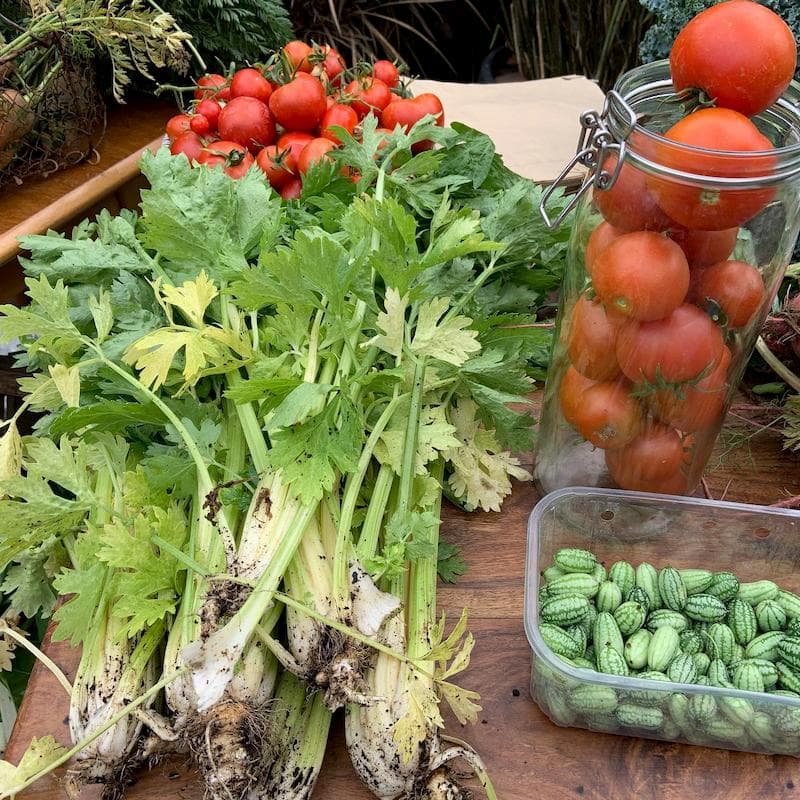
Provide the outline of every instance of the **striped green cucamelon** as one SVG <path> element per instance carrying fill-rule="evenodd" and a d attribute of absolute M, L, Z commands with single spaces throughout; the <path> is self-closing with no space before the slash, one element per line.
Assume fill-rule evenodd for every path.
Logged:
<path fill-rule="evenodd" d="M 733 632 L 729 626 L 723 623 L 714 623 L 710 627 L 706 635 L 706 652 L 712 659 L 717 658 L 721 659 L 726 665 L 730 664 L 734 658 L 734 649 L 735 641 Z"/>
<path fill-rule="evenodd" d="M 629 562 L 620 560 L 614 563 L 610 568 L 608 574 L 608 579 L 614 582 L 620 587 L 623 597 L 626 595 L 635 584 L 635 570 Z"/>
<path fill-rule="evenodd" d="M 670 715 L 674 722 L 684 731 L 691 725 L 689 714 L 689 699 L 683 694 L 677 693 L 673 693 L 668 700 L 667 707 Z"/>
<path fill-rule="evenodd" d="M 654 730 L 660 727 L 663 721 L 663 712 L 658 708 L 650 706 L 643 706 L 630 703 L 623 703 L 618 705 L 615 711 L 615 715 L 621 724 L 628 727 L 647 730 Z"/>
<path fill-rule="evenodd" d="M 678 726 L 672 719 L 665 715 L 663 719 L 660 731 L 660 738 L 669 741 L 674 741 L 681 737 L 682 733 L 681 729 Z"/>
<path fill-rule="evenodd" d="M 743 661 L 734 669 L 732 683 L 739 689 L 744 691 L 759 692 L 764 692 L 765 686 L 761 671 L 758 666 L 748 661 Z"/>
<path fill-rule="evenodd" d="M 618 626 L 612 614 L 605 612 L 600 612 L 595 621 L 593 631 L 593 641 L 596 655 L 604 645 L 610 645 L 621 654 L 624 652 L 624 642 Z"/>
<path fill-rule="evenodd" d="M 758 742 L 765 747 L 771 748 L 775 729 L 773 722 L 770 716 L 764 712 L 759 711 L 754 714 L 747 727 L 750 734 Z"/>
<path fill-rule="evenodd" d="M 573 688 L 568 697 L 568 703 L 577 713 L 587 714 L 609 713 L 615 709 L 618 703 L 617 694 L 613 688 L 606 686 L 591 684 L 584 684 Z"/>
<path fill-rule="evenodd" d="M 627 698 L 634 703 L 642 705 L 652 705 L 659 706 L 665 703 L 671 695 L 667 690 L 649 689 L 632 689 L 627 692 Z M 668 682 L 670 678 L 664 673 L 659 671 L 650 670 L 639 673 L 635 678 L 657 682 Z"/>
<path fill-rule="evenodd" d="M 680 569 L 679 572 L 683 581 L 689 596 L 704 593 L 713 580 L 713 574 L 711 571 L 702 569 Z"/>
<path fill-rule="evenodd" d="M 783 689 L 795 692 L 800 693 L 800 676 L 786 663 L 782 661 L 778 661 L 775 666 L 778 672 L 778 685 Z"/>
<path fill-rule="evenodd" d="M 574 664 L 577 667 L 594 671 L 596 668 L 595 662 L 584 657 L 579 656 L 572 660 Z"/>
<path fill-rule="evenodd" d="M 791 592 L 782 589 L 774 599 L 779 604 L 790 619 L 800 618 L 800 596 Z"/>
<path fill-rule="evenodd" d="M 603 564 L 597 561 L 591 574 L 598 581 L 598 585 L 602 583 L 607 580 L 607 571 Z"/>
<path fill-rule="evenodd" d="M 612 713 L 596 713 L 584 715 L 584 720 L 587 728 L 593 731 L 608 732 L 616 732 L 620 726 L 618 721 Z"/>
<path fill-rule="evenodd" d="M 661 606 L 661 600 L 658 588 L 657 578 L 658 572 L 654 566 L 647 562 L 642 562 L 635 568 L 635 585 L 643 590 L 648 595 L 648 606 L 649 610 L 655 610 Z"/>
<path fill-rule="evenodd" d="M 730 680 L 730 676 L 726 665 L 720 658 L 714 658 L 710 660 L 708 669 L 706 674 L 711 685 L 716 686 L 722 686 Z"/>
<path fill-rule="evenodd" d="M 553 580 L 547 584 L 547 588 L 551 597 L 555 596 L 572 595 L 583 596 L 587 598 L 592 598 L 597 594 L 599 585 L 595 578 L 591 575 L 584 573 L 568 573 Z"/>
<path fill-rule="evenodd" d="M 673 611 L 669 609 L 658 609 L 649 613 L 645 625 L 649 630 L 654 631 L 661 627 L 671 627 L 680 633 L 688 629 L 690 622 L 688 618 L 679 612 Z"/>
<path fill-rule="evenodd" d="M 644 608 L 646 613 L 651 609 L 650 598 L 645 590 L 638 586 L 634 586 L 627 594 L 624 598 L 626 602 L 637 602 Z"/>
<path fill-rule="evenodd" d="M 735 662 L 730 666 L 733 673 L 742 664 L 750 663 L 758 668 L 761 674 L 766 689 L 772 688 L 777 682 L 778 678 L 778 674 L 776 666 L 772 661 L 765 659 L 746 659 L 741 661 Z"/>
<path fill-rule="evenodd" d="M 707 694 L 693 694 L 689 699 L 689 705 L 688 709 L 690 718 L 697 723 L 703 723 L 711 719 L 715 715 L 717 708 L 717 704 L 714 696 Z"/>
<path fill-rule="evenodd" d="M 556 554 L 554 558 L 554 564 L 566 573 L 592 573 L 595 567 L 597 560 L 594 554 L 584 549 L 576 548 L 562 548 Z"/>
<path fill-rule="evenodd" d="M 778 654 L 781 659 L 796 671 L 800 671 L 800 637 L 789 636 L 785 636 L 778 644 Z"/>
<path fill-rule="evenodd" d="M 567 574 L 559 567 L 555 565 L 552 565 L 546 569 L 542 572 L 542 576 L 547 584 L 558 578 L 562 577 Z"/>
<path fill-rule="evenodd" d="M 587 615 L 577 624 L 584 629 L 588 639 L 592 636 L 593 626 L 598 613 L 594 604 L 590 603 Z"/>
<path fill-rule="evenodd" d="M 685 653 L 692 655 L 699 653 L 704 650 L 702 637 L 696 631 L 688 630 L 680 633 L 679 637 L 680 649 Z"/>
<path fill-rule="evenodd" d="M 725 602 L 729 601 L 735 597 L 739 591 L 740 583 L 734 574 L 730 572 L 718 572 L 713 575 L 711 583 L 705 588 L 705 593 L 710 594 Z"/>
<path fill-rule="evenodd" d="M 720 600 L 712 595 L 702 594 L 696 594 L 688 597 L 682 612 L 692 620 L 710 622 L 719 622 L 725 618 L 727 611 L 725 604 Z"/>
<path fill-rule="evenodd" d="M 570 726 L 576 721 L 576 714 L 573 709 L 569 706 L 565 698 L 558 694 L 551 693 L 546 696 L 546 707 L 552 719 L 558 724 L 564 726 Z"/>
<path fill-rule="evenodd" d="M 749 659 L 754 658 L 762 658 L 774 661 L 778 658 L 778 646 L 785 637 L 784 633 L 780 631 L 770 631 L 759 635 L 749 642 L 745 648 L 745 658 Z"/>
<path fill-rule="evenodd" d="M 677 683 L 694 683 L 698 675 L 693 656 L 679 652 L 671 661 L 667 669 L 667 674 L 670 680 Z"/>
<path fill-rule="evenodd" d="M 647 664 L 647 658 L 649 643 L 652 637 L 651 633 L 644 629 L 640 629 L 631 635 L 625 643 L 623 655 L 629 668 L 635 670 L 643 669 Z"/>
<path fill-rule="evenodd" d="M 750 604 L 739 598 L 734 598 L 729 604 L 727 618 L 727 622 L 734 634 L 735 639 L 739 644 L 746 645 L 757 635 L 758 629 L 758 624 L 754 609 Z"/>
<path fill-rule="evenodd" d="M 694 661 L 695 667 L 698 675 L 706 675 L 710 665 L 711 659 L 705 652 L 698 652 L 691 655 Z"/>
<path fill-rule="evenodd" d="M 758 622 L 758 626 L 760 630 L 765 632 L 770 631 L 781 630 L 786 626 L 787 620 L 787 616 L 785 612 L 778 602 L 774 599 L 761 601 L 755 608 L 755 614 Z"/>
<path fill-rule="evenodd" d="M 551 650 L 558 655 L 568 658 L 574 658 L 579 657 L 582 653 L 580 645 L 575 639 L 559 626 L 547 623 L 541 623 L 539 626 L 539 631 L 544 641 Z"/>
<path fill-rule="evenodd" d="M 777 711 L 774 717 L 774 723 L 779 732 L 785 735 L 795 735 L 800 734 L 800 709 L 792 707 L 784 707 Z"/>
<path fill-rule="evenodd" d="M 595 599 L 596 607 L 599 612 L 612 612 L 621 604 L 623 599 L 621 590 L 618 584 L 611 581 L 604 581 L 599 587 Z"/>
<path fill-rule="evenodd" d="M 781 696 L 786 697 L 791 697 L 796 699 L 800 699 L 800 693 L 793 691 L 785 689 L 775 689 L 767 692 L 768 694 Z"/>
<path fill-rule="evenodd" d="M 629 636 L 641 628 L 644 623 L 646 616 L 646 608 L 639 603 L 634 601 L 627 601 L 619 606 L 613 613 L 614 618 L 623 636 Z"/>
<path fill-rule="evenodd" d="M 657 583 L 662 603 L 665 607 L 674 611 L 683 611 L 687 601 L 687 590 L 678 570 L 670 566 L 661 569 L 658 574 Z"/>
<path fill-rule="evenodd" d="M 663 626 L 655 631 L 648 647 L 648 666 L 650 670 L 664 671 L 677 653 L 679 649 L 679 636 L 677 631 L 673 628 L 668 626 Z"/>
<path fill-rule="evenodd" d="M 743 698 L 735 697 L 728 695 L 723 695 L 716 698 L 719 709 L 723 714 L 733 721 L 740 724 L 747 724 L 752 718 L 754 714 L 754 707 L 749 701 Z M 737 688 L 730 681 L 726 681 L 721 684 L 721 688 L 734 690 Z"/>
<path fill-rule="evenodd" d="M 597 652 L 596 661 L 598 670 L 603 673 L 624 676 L 629 675 L 629 670 L 623 655 L 612 645 L 608 644 L 601 647 Z"/>
<path fill-rule="evenodd" d="M 791 636 L 800 636 L 800 618 L 791 618 L 788 622 L 786 628 L 786 633 Z"/>
<path fill-rule="evenodd" d="M 587 634 L 584 628 L 579 623 L 565 628 L 566 632 L 576 640 L 580 648 L 580 655 L 582 656 L 585 652 L 587 644 Z"/>
<path fill-rule="evenodd" d="M 760 580 L 746 583 L 741 583 L 739 589 L 737 596 L 754 606 L 763 601 L 774 599 L 778 596 L 780 589 L 773 581 L 767 580 Z"/>
<path fill-rule="evenodd" d="M 562 596 L 549 598 L 542 603 L 540 610 L 540 616 L 544 622 L 564 626 L 572 625 L 581 621 L 589 612 L 589 600 L 585 597 L 573 595 Z"/>
<path fill-rule="evenodd" d="M 730 742 L 740 739 L 745 732 L 743 724 L 720 716 L 715 716 L 706 722 L 704 726 L 705 731 L 714 739 Z"/>

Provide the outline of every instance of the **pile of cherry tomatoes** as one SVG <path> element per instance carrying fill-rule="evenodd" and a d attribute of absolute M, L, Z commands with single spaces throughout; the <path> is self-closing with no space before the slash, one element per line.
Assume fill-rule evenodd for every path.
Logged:
<path fill-rule="evenodd" d="M 557 390 L 564 419 L 588 442 L 604 450 L 607 469 L 620 488 L 681 494 L 688 488 L 685 473 L 694 456 L 692 449 L 707 431 L 712 442 L 725 407 L 737 344 L 752 333 L 752 326 L 770 299 L 759 268 L 733 255 L 742 225 L 760 213 L 776 195 L 772 186 L 712 191 L 692 183 L 647 174 L 625 160 L 611 189 L 594 191 L 594 204 L 603 218 L 589 234 L 583 257 L 589 282 L 565 321 L 565 347 L 570 363 Z M 796 67 L 796 47 L 790 28 L 774 13 L 750 0 L 729 0 L 700 13 L 681 31 L 671 51 L 670 68 L 675 88 L 696 90 L 707 103 L 680 119 L 660 139 L 635 133 L 630 145 L 650 159 L 680 172 L 719 177 L 768 176 L 775 165 L 772 145 L 750 118 L 768 108 L 788 86 Z M 617 157 L 611 156 L 603 166 L 613 173 Z"/>
<path fill-rule="evenodd" d="M 341 144 L 339 128 L 357 137 L 361 121 L 370 113 L 378 117 L 382 131 L 389 134 L 399 125 L 406 130 L 427 115 L 435 116 L 439 125 L 445 124 L 440 99 L 430 92 L 413 98 L 402 84 L 397 66 L 386 59 L 348 70 L 340 54 L 330 46 L 310 45 L 301 41 L 291 41 L 263 65 L 239 69 L 230 76 L 206 74 L 197 81 L 191 112 L 173 116 L 165 126 L 173 155 L 183 154 L 193 163 L 220 166 L 234 179 L 243 176 L 254 163 L 264 172 L 272 186 L 286 199 L 300 197 L 302 177 L 312 164 L 326 157 L 326 153 Z M 425 142 L 415 148 L 424 150 Z"/>

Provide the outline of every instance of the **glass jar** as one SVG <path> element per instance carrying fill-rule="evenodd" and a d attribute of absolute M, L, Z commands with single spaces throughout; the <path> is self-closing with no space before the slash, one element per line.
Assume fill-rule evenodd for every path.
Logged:
<path fill-rule="evenodd" d="M 696 488 L 771 303 L 781 283 L 800 229 L 800 85 L 793 83 L 776 104 L 751 120 L 774 149 L 750 128 L 753 152 L 729 152 L 680 144 L 662 135 L 687 114 L 688 97 L 675 95 L 667 61 L 642 66 L 622 76 L 607 97 L 603 113 L 585 112 L 578 152 L 563 174 L 580 162 L 588 167 L 586 178 L 564 214 L 551 224 L 545 206 L 558 181 L 544 193 L 541 211 L 552 227 L 574 206 L 570 243 L 538 436 L 535 476 L 542 491 L 577 485 L 688 495 Z"/>

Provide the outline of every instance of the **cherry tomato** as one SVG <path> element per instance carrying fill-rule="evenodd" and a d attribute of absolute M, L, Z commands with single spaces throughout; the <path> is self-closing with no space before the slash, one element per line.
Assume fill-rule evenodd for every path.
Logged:
<path fill-rule="evenodd" d="M 230 90 L 227 79 L 223 76 L 212 72 L 201 77 L 197 81 L 197 87 L 194 92 L 194 99 L 199 100 L 210 98 L 215 98 L 225 100 L 230 99 Z"/>
<path fill-rule="evenodd" d="M 230 177 L 237 179 L 245 175 L 254 162 L 253 157 L 247 148 L 236 142 L 230 141 L 217 141 L 204 148 L 197 159 L 199 163 L 212 167 L 221 166 Z"/>
<path fill-rule="evenodd" d="M 581 399 L 584 392 L 596 383 L 579 372 L 571 365 L 567 369 L 561 382 L 558 393 L 563 416 L 569 424 L 575 426 L 581 404 Z"/>
<path fill-rule="evenodd" d="M 368 76 L 363 78 L 351 81 L 345 88 L 345 94 L 351 98 L 352 107 L 357 114 L 359 119 L 363 119 L 370 111 L 378 115 L 391 103 L 394 96 L 387 85 L 381 80 Z"/>
<path fill-rule="evenodd" d="M 276 131 L 274 122 L 267 106 L 260 101 L 250 97 L 240 96 L 229 101 L 221 111 L 219 119 L 219 132 L 222 139 L 237 142 L 248 147 L 253 153 L 257 152 L 261 147 L 273 143 L 276 136 Z"/>
<path fill-rule="evenodd" d="M 605 449 L 623 447 L 634 439 L 641 430 L 642 420 L 641 405 L 630 395 L 631 385 L 625 381 L 617 382 L 599 382 L 589 387 L 582 393 L 575 417 L 574 426 L 585 439 L 597 447 Z"/>
<path fill-rule="evenodd" d="M 647 381 L 652 384 L 667 383 L 680 383 L 699 378 L 705 370 L 713 369 L 723 350 L 723 337 L 720 329 L 705 312 L 693 305 L 685 304 L 680 306 L 668 317 L 659 320 L 644 322 L 631 321 L 622 327 L 618 333 L 616 353 L 622 372 L 633 382 Z"/>
<path fill-rule="evenodd" d="M 171 140 L 175 138 L 182 133 L 191 130 L 191 116 L 184 114 L 179 114 L 170 118 L 166 124 L 166 132 Z"/>
<path fill-rule="evenodd" d="M 432 93 L 424 93 L 412 98 L 407 99 L 401 98 L 395 98 L 386 106 L 381 114 L 380 121 L 381 127 L 393 131 L 399 124 L 406 132 L 421 119 L 427 115 L 435 115 L 437 126 L 444 126 L 443 108 L 440 99 Z"/>
<path fill-rule="evenodd" d="M 675 429 L 662 425 L 650 424 L 639 435 L 623 447 L 606 451 L 606 462 L 615 481 L 620 484 L 628 484 L 638 481 L 654 481 L 668 477 L 678 471 L 683 461 L 684 452 L 682 439 Z"/>
<path fill-rule="evenodd" d="M 373 63 L 372 71 L 372 75 L 376 78 L 382 81 L 391 88 L 397 87 L 399 80 L 399 71 L 397 67 L 393 62 L 386 60 L 379 60 Z"/>
<path fill-rule="evenodd" d="M 320 136 L 329 139 L 336 144 L 341 144 L 341 141 L 332 129 L 334 126 L 342 128 L 352 135 L 358 122 L 358 116 L 351 106 L 340 104 L 334 104 L 325 113 L 320 124 Z"/>
<path fill-rule="evenodd" d="M 211 130 L 211 125 L 209 120 L 203 114 L 195 114 L 190 121 L 190 129 L 200 135 L 207 135 Z"/>
<path fill-rule="evenodd" d="M 681 248 L 667 237 L 655 232 L 639 231 L 620 236 L 603 250 L 597 258 L 592 274 L 595 291 L 606 305 L 621 314 L 642 321 L 652 321 L 668 316 L 684 301 L 689 287 L 690 276 L 688 264 Z"/>
<path fill-rule="evenodd" d="M 326 98 L 325 91 L 322 85 L 316 78 L 300 73 L 292 80 L 274 92 L 270 98 L 269 107 L 276 120 L 285 128 L 292 131 L 310 131 L 317 127 L 326 109 Z"/>
<path fill-rule="evenodd" d="M 747 117 L 726 108 L 703 108 L 688 115 L 675 124 L 664 134 L 664 138 L 691 147 L 677 147 L 668 142 L 659 144 L 657 158 L 661 164 L 682 172 L 724 178 L 767 176 L 774 170 L 774 156 L 767 153 L 774 147 Z M 751 189 L 727 189 L 715 190 L 693 186 L 652 175 L 645 181 L 662 209 L 677 222 L 689 229 L 721 230 L 740 225 L 758 214 L 772 199 L 776 190 L 770 187 Z M 710 150 L 725 151 L 725 153 L 714 153 Z"/>
<path fill-rule="evenodd" d="M 599 299 L 591 300 L 584 293 L 576 303 L 571 316 L 567 347 L 570 359 L 574 367 L 585 376 L 593 380 L 609 380 L 619 375 L 620 371 L 615 352 L 617 333 L 617 326 L 608 319 L 605 309 Z"/>
<path fill-rule="evenodd" d="M 301 196 L 302 188 L 302 182 L 300 178 L 293 178 L 281 188 L 279 193 L 284 200 L 297 199 Z"/>
<path fill-rule="evenodd" d="M 297 163 L 290 149 L 282 150 L 276 145 L 269 145 L 260 150 L 256 157 L 256 164 L 265 174 L 271 186 L 278 190 L 295 178 L 294 171 Z"/>
<path fill-rule="evenodd" d="M 668 234 L 683 250 L 690 267 L 699 267 L 708 266 L 728 258 L 734 249 L 739 231 L 738 227 L 714 231 L 690 230 L 681 227 L 671 229 Z"/>
<path fill-rule="evenodd" d="M 199 102 L 195 108 L 195 112 L 202 115 L 207 118 L 212 130 L 216 130 L 218 126 L 219 115 L 223 107 L 216 101 L 211 99 L 204 99 Z"/>
<path fill-rule="evenodd" d="M 626 490 L 671 495 L 684 495 L 687 490 L 687 481 L 684 475 L 678 470 L 665 477 L 653 480 L 647 480 L 630 474 L 630 470 L 623 470 L 621 474 L 616 474 L 609 461 L 608 457 L 613 451 L 606 451 L 606 460 L 609 471 L 617 486 Z"/>
<path fill-rule="evenodd" d="M 277 140 L 277 145 L 280 150 L 284 150 L 289 149 L 293 158 L 296 163 L 298 157 L 307 144 L 312 141 L 315 137 L 311 134 L 305 132 L 295 131 L 285 133 Z"/>
<path fill-rule="evenodd" d="M 724 346 L 722 353 L 715 368 L 705 377 L 693 385 L 682 386 L 679 391 L 665 389 L 655 392 L 648 399 L 651 410 L 662 421 L 684 432 L 691 432 L 704 429 L 716 423 L 720 418 L 725 400 L 727 372 L 732 358 L 730 350 Z"/>
<path fill-rule="evenodd" d="M 755 267 L 742 261 L 731 260 L 721 262 L 694 272 L 691 293 L 693 301 L 703 306 L 709 300 L 719 304 L 727 319 L 727 325 L 731 328 L 741 328 L 748 324 L 764 301 L 765 291 L 761 275 Z"/>
<path fill-rule="evenodd" d="M 603 221 L 593 229 L 588 239 L 585 250 L 584 257 L 586 269 L 590 276 L 592 275 L 595 263 L 600 253 L 611 243 L 625 233 L 623 230 L 616 228 L 607 222 Z"/>
<path fill-rule="evenodd" d="M 309 57 L 313 52 L 311 47 L 302 41 L 294 40 L 286 44 L 283 48 L 283 53 L 292 69 L 299 72 L 310 73 L 313 67 Z"/>
<path fill-rule="evenodd" d="M 627 232 L 643 230 L 663 231 L 671 227 L 674 223 L 657 204 L 656 200 L 646 187 L 646 174 L 624 161 L 616 180 L 610 189 L 602 190 L 595 188 L 593 192 L 593 199 L 605 220 L 615 227 Z M 611 155 L 604 161 L 603 169 L 612 174 L 618 161 L 616 155 Z"/>
<path fill-rule="evenodd" d="M 190 163 L 198 160 L 199 156 L 205 145 L 199 135 L 191 130 L 187 130 L 175 137 L 170 146 L 170 151 L 172 155 L 184 154 L 188 159 Z"/>
<path fill-rule="evenodd" d="M 719 106 L 737 111 L 747 116 L 754 116 L 772 105 L 789 85 L 797 66 L 797 48 L 792 31 L 780 16 L 762 5 L 746 0 L 731 0 L 713 6 L 696 15 L 680 32 L 674 42 L 670 54 L 670 69 L 674 86 L 677 91 L 689 88 L 701 89 Z"/>
<path fill-rule="evenodd" d="M 325 56 L 322 62 L 322 66 L 331 85 L 336 86 L 340 85 L 342 74 L 346 66 L 343 57 L 332 47 L 326 45 L 325 52 Z"/>
<path fill-rule="evenodd" d="M 300 174 L 305 174 L 313 164 L 317 163 L 327 157 L 326 153 L 335 148 L 334 143 L 328 139 L 319 137 L 311 140 L 301 152 L 297 160 L 297 167 Z"/>
<path fill-rule="evenodd" d="M 231 81 L 230 90 L 231 97 L 234 98 L 241 96 L 251 97 L 267 104 L 272 93 L 272 89 L 271 85 L 261 72 L 252 68 L 245 68 L 237 71 L 233 76 Z"/>

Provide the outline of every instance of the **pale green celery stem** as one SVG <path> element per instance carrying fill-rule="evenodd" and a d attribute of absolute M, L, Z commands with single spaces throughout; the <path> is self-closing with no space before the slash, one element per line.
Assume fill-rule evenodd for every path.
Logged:
<path fill-rule="evenodd" d="M 304 382 L 314 383 L 318 369 L 318 357 L 320 330 L 324 312 L 322 309 L 318 309 L 315 314 L 309 338 L 308 359 L 306 369 L 304 376 Z"/>
<path fill-rule="evenodd" d="M 389 499 L 394 483 L 395 477 L 393 469 L 387 465 L 381 465 L 372 492 L 369 504 L 356 547 L 356 556 L 362 563 L 365 559 L 374 557 L 377 552 L 382 525 Z"/>

